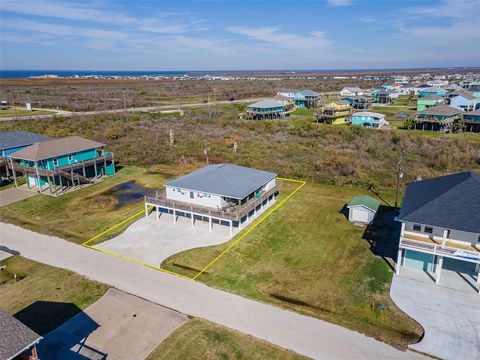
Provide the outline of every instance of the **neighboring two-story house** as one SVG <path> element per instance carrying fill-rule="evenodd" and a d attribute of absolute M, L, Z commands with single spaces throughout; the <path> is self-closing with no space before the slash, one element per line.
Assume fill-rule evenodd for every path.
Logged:
<path fill-rule="evenodd" d="M 105 175 L 111 175 L 115 173 L 115 168 L 113 154 L 105 151 L 105 145 L 101 143 L 76 136 L 71 136 L 37 143 L 10 154 L 9 159 L 11 167 L 15 170 L 14 174 L 19 173 L 26 175 L 28 188 L 32 188 L 41 192 L 47 190 L 51 193 L 60 194 L 69 189 L 74 188 L 82 184 L 88 184 Z M 15 184 L 18 181 L 15 175 Z"/>
<path fill-rule="evenodd" d="M 396 272 L 400 272 L 402 266 L 412 267 L 434 274 L 436 284 L 440 283 L 442 268 L 446 268 L 458 272 L 464 272 L 476 277 L 477 287 L 480 282 L 479 270 L 480 266 L 480 176 L 472 172 L 464 172 L 411 183 L 407 185 L 406 192 L 402 202 L 402 206 L 397 220 L 401 222 L 401 230 Z"/>

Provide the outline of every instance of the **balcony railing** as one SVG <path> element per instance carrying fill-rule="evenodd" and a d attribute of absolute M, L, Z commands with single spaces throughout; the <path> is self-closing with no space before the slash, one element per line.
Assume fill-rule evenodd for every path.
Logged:
<path fill-rule="evenodd" d="M 417 237 L 413 238 L 408 238 L 408 235 L 400 238 L 400 247 L 409 249 L 422 251 L 431 253 L 434 255 L 446 256 L 458 259 L 462 259 L 480 263 L 480 250 L 473 246 L 462 246 L 462 245 L 449 242 L 448 245 L 442 246 L 442 244 L 428 238 L 421 240 Z"/>
<path fill-rule="evenodd" d="M 145 203 L 176 210 L 189 212 L 221 219 L 236 221 L 240 221 L 245 216 L 255 209 L 266 200 L 278 192 L 277 185 L 268 191 L 263 193 L 259 198 L 254 198 L 241 205 L 228 206 L 221 209 L 217 209 L 185 202 L 169 199 L 166 196 L 166 189 L 158 190 L 152 194 L 145 196 Z"/>

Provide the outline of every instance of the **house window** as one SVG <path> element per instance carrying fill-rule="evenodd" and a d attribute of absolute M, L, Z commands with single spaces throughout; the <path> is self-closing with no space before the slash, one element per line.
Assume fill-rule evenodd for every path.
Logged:
<path fill-rule="evenodd" d="M 447 230 L 446 237 L 446 238 L 450 238 L 451 232 L 451 230 Z"/>
<path fill-rule="evenodd" d="M 413 230 L 415 231 L 419 231 L 420 233 L 421 229 L 421 225 L 415 224 L 413 226 Z"/>
<path fill-rule="evenodd" d="M 433 232 L 433 228 L 431 227 L 427 227 L 427 225 L 424 229 L 424 232 L 427 233 L 432 234 Z"/>
<path fill-rule="evenodd" d="M 190 198 L 193 199 L 194 197 L 194 192 L 192 191 L 190 191 Z"/>
<path fill-rule="evenodd" d="M 54 158 L 53 160 L 53 164 L 54 166 L 58 166 L 58 158 Z"/>
<path fill-rule="evenodd" d="M 68 156 L 68 161 L 72 162 L 71 161 L 73 160 L 73 156 L 74 155 L 70 154 Z"/>

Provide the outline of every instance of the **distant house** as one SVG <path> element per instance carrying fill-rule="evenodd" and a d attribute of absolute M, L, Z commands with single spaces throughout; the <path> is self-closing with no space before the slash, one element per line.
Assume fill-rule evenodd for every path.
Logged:
<path fill-rule="evenodd" d="M 414 121 L 415 125 L 415 129 L 429 130 L 440 131 L 447 131 L 452 129 L 454 123 L 460 120 L 461 118 L 462 111 L 452 107 L 445 105 L 441 104 L 439 105 L 433 106 L 418 113 Z"/>
<path fill-rule="evenodd" d="M 439 87 L 446 86 L 450 83 L 449 82 L 448 80 L 440 79 L 436 79 L 428 81 L 427 80 L 427 85 L 434 87 Z"/>
<path fill-rule="evenodd" d="M 408 83 L 410 79 L 408 76 L 397 76 L 394 78 L 394 82 L 396 83 L 403 84 L 408 84 Z"/>
<path fill-rule="evenodd" d="M 38 359 L 36 346 L 43 338 L 34 331 L 15 318 L 4 311 L 5 310 L 0 309 L 0 359 L 4 360 L 21 359 L 29 359 L 34 360 Z"/>
<path fill-rule="evenodd" d="M 213 222 L 229 224 L 231 236 L 234 226 L 240 228 L 253 215 L 274 200 L 277 192 L 276 179 L 277 174 L 265 171 L 229 164 L 216 164 L 207 166 L 166 184 L 164 189 L 150 196 L 146 196 L 145 201 L 146 216 L 148 213 L 147 208 L 152 205 L 156 210 L 157 218 L 163 213 L 172 214 L 175 222 L 178 215 L 192 219 L 192 227 L 196 219 L 200 221 L 207 220 L 211 231 Z"/>
<path fill-rule="evenodd" d="M 364 195 L 353 197 L 347 207 L 349 211 L 349 221 L 354 223 L 365 224 L 373 224 L 375 217 L 381 202 L 369 196 Z"/>
<path fill-rule="evenodd" d="M 474 81 L 476 82 L 471 82 L 468 86 L 468 90 L 473 93 L 473 95 L 477 97 L 478 98 L 480 98 L 480 82 L 478 81 Z"/>
<path fill-rule="evenodd" d="M 285 107 L 287 111 L 291 110 L 295 107 L 295 103 L 294 100 L 283 95 L 277 95 L 272 98 L 272 99 L 277 101 L 281 103 Z"/>
<path fill-rule="evenodd" d="M 365 96 L 344 96 L 346 97 L 341 97 L 340 100 L 345 101 L 350 103 L 352 108 L 355 109 L 361 110 L 366 109 L 369 107 L 370 103 L 369 98 Z"/>
<path fill-rule="evenodd" d="M 265 99 L 250 105 L 249 104 L 247 108 L 247 112 L 253 120 L 276 119 L 283 118 L 288 114 L 287 110 L 287 106 L 282 102 L 272 99 Z"/>
<path fill-rule="evenodd" d="M 359 96 L 364 95 L 364 91 L 361 89 L 357 87 L 344 87 L 340 92 L 340 96 Z"/>
<path fill-rule="evenodd" d="M 28 188 L 32 188 L 41 192 L 47 190 L 52 194 L 60 194 L 67 190 L 76 188 L 82 184 L 90 184 L 100 177 L 115 174 L 115 168 L 113 154 L 105 151 L 105 144 L 75 136 L 71 136 L 63 138 L 56 139 L 33 144 L 9 155 L 10 164 L 16 172 L 26 175 Z M 15 175 L 15 183 L 17 184 Z"/>
<path fill-rule="evenodd" d="M 317 122 L 321 122 L 334 125 L 343 124 L 348 122 L 351 111 L 351 106 L 349 102 L 338 100 L 325 104 L 321 109 L 316 115 L 317 119 Z"/>
<path fill-rule="evenodd" d="M 305 89 L 296 94 L 295 95 L 295 104 L 297 108 L 312 108 L 317 107 L 320 99 L 320 94 L 316 92 L 309 89 Z"/>
<path fill-rule="evenodd" d="M 420 97 L 417 100 L 417 111 L 422 111 L 431 107 L 439 104 L 443 104 L 445 102 L 445 98 L 441 96 L 435 95 L 426 95 L 428 96 Z"/>
<path fill-rule="evenodd" d="M 454 281 L 468 281 L 465 279 L 475 276 L 477 292 L 480 280 L 480 176 L 472 172 L 464 172 L 415 182 L 408 184 L 397 220 L 401 222 L 401 229 L 399 247 L 396 268 L 396 274 L 400 273 L 402 267 L 407 267 L 434 274 L 435 284 L 440 284 L 442 270 L 449 270 L 455 272 Z M 463 273 L 467 275 L 459 277 L 457 273 Z M 470 287 L 475 283 L 468 280 Z"/>
<path fill-rule="evenodd" d="M 11 170 L 8 158 L 9 155 L 19 150 L 36 143 L 51 140 L 51 137 L 46 136 L 25 131 L 9 131 L 0 133 L 0 178 L 3 180 L 13 180 L 13 173 Z"/>
<path fill-rule="evenodd" d="M 389 122 L 385 120 L 385 115 L 379 113 L 373 112 L 356 112 L 351 115 L 351 126 L 360 126 L 372 128 L 380 128 L 384 126 L 389 124 Z"/>
<path fill-rule="evenodd" d="M 472 111 L 480 108 L 480 99 L 476 98 L 471 92 L 464 90 L 453 92 L 449 98 L 449 102 L 450 106 L 458 109 L 464 111 Z"/>
<path fill-rule="evenodd" d="M 300 91 L 295 89 L 292 89 L 288 90 L 283 90 L 277 91 L 277 95 L 281 95 L 288 98 L 293 100 L 295 98 L 295 94 L 299 93 Z"/>
<path fill-rule="evenodd" d="M 474 110 L 476 111 L 472 111 L 463 113 L 463 122 L 465 123 L 465 127 L 466 127 L 465 131 L 470 132 L 475 132 L 479 133 L 480 131 L 480 110 Z"/>
<path fill-rule="evenodd" d="M 396 99 L 398 98 L 399 94 L 396 90 L 388 89 L 382 87 L 382 88 L 375 89 L 373 92 L 373 102 L 376 103 L 383 104 L 387 104 L 392 102 Z"/>
<path fill-rule="evenodd" d="M 425 88 L 421 88 L 417 95 L 421 97 L 429 95 L 446 96 L 447 92 L 447 90 L 443 88 L 437 87 L 427 87 Z"/>
<path fill-rule="evenodd" d="M 419 87 L 415 85 L 411 85 L 407 84 L 408 85 L 404 85 L 398 88 L 398 91 L 400 95 L 417 95 L 420 89 L 419 88 Z"/>

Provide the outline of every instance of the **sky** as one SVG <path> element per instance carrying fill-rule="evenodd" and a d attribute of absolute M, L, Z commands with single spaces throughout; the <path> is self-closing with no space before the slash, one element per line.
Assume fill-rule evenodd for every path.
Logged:
<path fill-rule="evenodd" d="M 17 69 L 168 71 L 177 70 L 243 70 L 413 68 L 472 66 L 480 66 L 480 0 L 342 0 L 210 1 L 204 0 L 110 1 L 94 0 L 72 1 L 37 0 L 0 0 L 0 66 L 2 70 Z"/>

